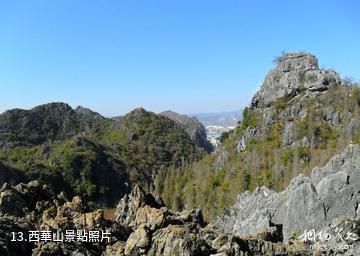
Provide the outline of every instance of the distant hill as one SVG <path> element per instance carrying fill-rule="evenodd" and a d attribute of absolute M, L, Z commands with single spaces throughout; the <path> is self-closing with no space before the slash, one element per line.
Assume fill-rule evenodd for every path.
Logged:
<path fill-rule="evenodd" d="M 157 172 L 170 166 L 179 166 L 201 159 L 205 153 L 201 148 L 197 147 L 184 128 L 176 122 L 166 117 L 139 108 L 132 111 L 121 118 L 113 119 L 106 118 L 91 110 L 81 107 L 74 109 L 66 103 L 50 103 L 41 105 L 29 110 L 15 109 L 9 110 L 0 115 L 0 183 L 8 182 L 12 184 L 33 179 L 37 179 L 50 185 L 57 192 L 63 191 L 69 196 L 80 195 L 86 197 L 90 203 L 94 205 L 113 206 L 125 193 L 129 192 L 133 184 L 139 183 L 149 192 L 154 186 L 154 177 Z"/>
<path fill-rule="evenodd" d="M 224 112 L 208 113 L 204 113 L 192 114 L 189 116 L 193 116 L 198 118 L 198 120 L 206 126 L 214 125 L 219 126 L 227 127 L 236 126 L 237 122 L 241 120 L 242 116 L 242 110 L 237 110 L 233 111 Z"/>
<path fill-rule="evenodd" d="M 207 152 L 209 153 L 213 151 L 213 146 L 207 139 L 206 129 L 205 128 L 203 124 L 195 117 L 189 117 L 185 115 L 179 114 L 175 112 L 171 111 L 166 111 L 159 114 L 166 117 L 167 117 L 176 122 L 180 124 L 190 136 L 190 137 L 195 143 L 198 147 L 202 148 Z"/>

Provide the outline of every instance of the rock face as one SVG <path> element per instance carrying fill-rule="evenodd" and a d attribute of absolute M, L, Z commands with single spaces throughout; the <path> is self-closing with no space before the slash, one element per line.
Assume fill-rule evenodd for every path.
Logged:
<path fill-rule="evenodd" d="M 213 147 L 211 143 L 207 140 L 206 130 L 203 124 L 199 122 L 197 118 L 179 114 L 172 111 L 166 111 L 159 114 L 166 117 L 180 124 L 190 136 L 191 138 L 198 147 L 204 149 L 205 151 L 209 153 L 213 151 Z"/>
<path fill-rule="evenodd" d="M 278 193 L 264 187 L 256 189 L 253 193 L 247 192 L 239 195 L 235 205 L 222 216 L 216 220 L 215 225 L 224 232 L 233 232 L 241 236 L 244 236 L 256 233 L 263 229 L 268 229 L 272 227 L 278 227 L 282 229 L 282 233 L 285 241 L 291 238 L 292 233 L 296 231 L 302 232 L 306 229 L 309 230 L 313 229 L 320 230 L 325 228 L 338 218 L 359 218 L 360 189 L 360 145 L 349 145 L 342 153 L 333 157 L 324 167 L 320 167 L 313 169 L 311 178 L 301 175 L 293 179 L 291 183 L 285 191 Z"/>
<path fill-rule="evenodd" d="M 65 200 L 62 195 L 55 196 L 48 187 L 34 181 L 27 184 L 20 184 L 16 186 L 4 185 L 0 191 L 0 255 L 9 256 L 27 255 L 40 256 L 46 255 L 51 256 L 63 255 L 112 256 L 116 255 L 125 256 L 137 255 L 160 256 L 195 256 L 228 255 L 234 256 L 249 255 L 289 255 L 291 250 L 299 255 L 300 249 L 292 250 L 290 245 L 276 243 L 281 239 L 275 229 L 270 229 L 250 238 L 242 238 L 236 235 L 224 234 L 214 227 L 205 223 L 200 210 L 196 209 L 190 211 L 174 212 L 166 208 L 160 199 L 156 199 L 153 195 L 145 193 L 139 186 L 135 186 L 131 193 L 123 198 L 119 203 L 113 220 L 105 219 L 103 209 L 88 212 L 81 197 L 75 197 L 70 201 Z M 64 230 L 87 231 L 103 231 L 111 234 L 110 240 L 105 242 L 81 242 L 77 241 L 69 242 L 42 241 L 38 242 L 18 241 L 20 242 L 11 242 L 11 232 L 22 232 L 26 235 L 31 231 L 47 231 L 66 231 Z M 303 244 L 301 248 L 302 255 L 311 255 Z"/>
<path fill-rule="evenodd" d="M 270 71 L 265 80 L 261 88 L 252 99 L 251 108 L 261 107 L 265 107 L 276 100 L 283 97 L 287 96 L 291 98 L 305 90 L 314 91 L 324 91 L 334 85 L 339 84 L 340 80 L 339 75 L 333 71 L 319 69 L 317 58 L 313 55 L 301 52 L 299 53 L 287 53 L 277 59 L 277 64 L 276 68 Z"/>
<path fill-rule="evenodd" d="M 78 114 L 82 116 L 88 117 L 98 120 L 104 120 L 105 118 L 101 115 L 98 113 L 91 110 L 87 108 L 81 107 L 83 106 L 79 106 L 73 110 Z"/>
<path fill-rule="evenodd" d="M 242 152 L 246 150 L 247 146 L 247 145 L 251 140 L 252 139 L 260 138 L 266 131 L 267 130 L 266 127 L 262 128 L 256 128 L 248 127 L 243 135 L 237 144 L 237 150 L 238 152 Z"/>

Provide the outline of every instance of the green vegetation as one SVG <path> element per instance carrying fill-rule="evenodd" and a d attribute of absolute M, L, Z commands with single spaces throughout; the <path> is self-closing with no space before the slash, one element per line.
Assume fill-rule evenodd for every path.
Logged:
<path fill-rule="evenodd" d="M 91 206 L 114 206 L 123 195 L 130 191 L 132 184 L 139 183 L 148 191 L 152 190 L 154 186 L 153 176 L 160 170 L 170 167 L 177 168 L 203 158 L 204 152 L 196 147 L 185 131 L 169 119 L 141 109 L 136 109 L 119 120 L 96 118 L 90 115 L 80 115 L 69 106 L 60 102 L 41 106 L 29 111 L 21 110 L 12 110 L 0 115 L 0 141 L 7 143 L 0 150 L 0 161 L 5 163 L 22 172 L 29 179 L 38 179 L 52 186 L 56 192 L 64 191 L 69 197 L 80 195 L 86 198 Z M 189 182 L 185 179 L 183 183 Z"/>
<path fill-rule="evenodd" d="M 300 237 L 301 233 L 299 230 L 292 230 L 290 234 L 290 239 L 296 239 Z"/>
<path fill-rule="evenodd" d="M 156 189 L 167 202 L 171 203 L 173 195 L 177 195 L 176 203 L 170 204 L 174 209 L 189 208 L 196 206 L 202 208 L 206 218 L 209 220 L 222 213 L 224 209 L 232 205 L 238 194 L 247 190 L 252 190 L 259 186 L 265 186 L 281 192 L 294 177 L 301 173 L 309 176 L 314 167 L 323 165 L 337 152 L 341 152 L 352 139 L 354 143 L 360 143 L 360 134 L 357 129 L 360 125 L 359 112 L 359 103 L 360 91 L 358 87 L 337 86 L 313 97 L 308 97 L 302 92 L 289 102 L 289 95 L 272 103 L 276 111 L 273 117 L 273 122 L 269 124 L 262 124 L 263 109 L 250 110 L 246 108 L 243 113 L 243 121 L 233 130 L 221 137 L 222 148 L 218 154 L 207 156 L 195 163 L 187 165 L 180 171 L 175 168 L 170 171 L 165 169 L 158 177 L 157 184 L 163 184 Z M 248 140 L 246 150 L 242 152 L 236 152 L 237 143 L 245 133 L 248 127 L 261 129 L 261 135 Z M 293 145 L 284 145 L 284 134 L 286 122 L 293 122 L 293 128 L 291 134 Z M 292 115 L 283 113 L 290 113 L 289 108 L 298 104 L 304 114 Z M 354 128 L 349 129 L 350 120 Z M 171 183 L 172 179 L 178 182 Z"/>
<path fill-rule="evenodd" d="M 250 112 L 248 108 L 249 107 L 245 107 L 243 111 L 243 118 L 241 123 L 244 130 L 249 127 L 255 127 L 257 123 L 257 117 L 254 112 Z"/>

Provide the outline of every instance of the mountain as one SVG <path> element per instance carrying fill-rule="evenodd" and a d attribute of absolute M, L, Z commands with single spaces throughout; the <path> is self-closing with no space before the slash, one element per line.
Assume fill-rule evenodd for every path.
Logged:
<path fill-rule="evenodd" d="M 159 114 L 166 117 L 180 124 L 190 136 L 190 137 L 199 148 L 203 148 L 205 151 L 209 153 L 213 151 L 213 146 L 207 139 L 207 135 L 206 130 L 204 126 L 201 122 L 199 122 L 197 118 L 179 114 L 172 111 L 165 111 Z"/>
<path fill-rule="evenodd" d="M 90 110 L 80 108 L 74 109 L 63 103 L 46 104 L 30 110 L 10 110 L 0 116 L 0 181 L 5 182 L 0 189 L 0 255 L 150 255 L 180 256 L 185 255 L 255 255 L 360 255 L 360 192 L 360 87 L 342 80 L 335 71 L 320 69 L 317 58 L 310 54 L 301 52 L 284 54 L 277 59 L 275 68 L 268 73 L 261 88 L 254 96 L 249 107 L 243 109 L 242 120 L 235 128 L 221 136 L 221 144 L 215 152 L 208 154 L 196 145 L 186 129 L 187 122 L 197 121 L 174 113 L 167 113 L 171 118 L 149 112 L 141 108 L 134 110 L 122 117 L 107 119 Z M 110 237 L 108 241 L 96 242 L 84 242 L 76 235 L 77 242 L 21 241 L 23 233 L 26 239 L 34 230 L 51 231 L 77 230 L 77 234 L 88 231 L 106 232 Z M 117 205 L 112 210 L 102 208 Z M 26 182 L 15 185 L 20 179 Z M 10 241 L 15 236 L 19 241 Z"/>
<path fill-rule="evenodd" d="M 142 109 L 136 109 L 117 120 L 106 118 L 97 113 L 82 107 L 74 109 L 64 103 L 49 103 L 27 110 L 15 109 L 7 111 L 0 115 L 0 181 L 15 184 L 16 182 L 37 179 L 48 184 L 58 193 L 63 190 L 68 196 L 80 195 L 86 197 L 89 204 L 103 206 L 111 206 L 132 189 L 132 185 L 136 183 L 142 184 L 148 191 L 154 187 L 154 177 L 159 170 L 172 166 L 179 166 L 200 159 L 204 154 L 203 150 L 197 147 L 183 128 L 175 122 L 167 118 Z"/>
<path fill-rule="evenodd" d="M 178 172 L 173 171 L 159 177 L 158 183 L 170 185 L 161 187 L 159 192 L 168 205 L 179 206 L 186 208 L 201 207 L 207 220 L 212 220 L 234 204 L 239 194 L 248 190 L 253 191 L 258 187 L 265 186 L 277 192 L 281 192 L 287 188 L 293 178 L 301 174 L 309 177 L 315 167 L 324 166 L 334 155 L 339 154 L 351 143 L 360 143 L 360 111 L 360 90 L 358 86 L 342 81 L 336 71 L 320 69 L 317 58 L 310 54 L 301 52 L 285 54 L 278 59 L 275 68 L 268 73 L 261 88 L 254 96 L 249 107 L 244 109 L 242 120 L 236 128 L 222 136 L 222 144 L 215 154 L 207 156 L 200 161 L 188 165 Z M 174 179 L 180 181 L 174 185 L 168 179 Z M 173 195 L 178 195 L 174 205 Z"/>

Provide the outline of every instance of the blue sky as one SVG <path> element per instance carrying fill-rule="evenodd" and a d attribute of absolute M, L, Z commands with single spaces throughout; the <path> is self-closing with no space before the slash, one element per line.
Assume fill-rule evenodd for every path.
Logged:
<path fill-rule="evenodd" d="M 82 105 L 93 109 L 107 116 L 121 115 L 140 105 L 155 112 L 170 109 L 181 113 L 214 112 L 239 109 L 248 104 L 257 87 L 261 84 L 267 72 L 273 65 L 272 60 L 283 51 L 296 51 L 303 50 L 316 54 L 322 67 L 335 69 L 343 76 L 360 80 L 360 6 L 359 1 L 286 1 L 174 0 L 112 0 L 97 1 L 93 0 L 13 0 L 0 2 L 0 112 L 13 107 L 28 108 L 51 101 L 63 101 L 73 106 Z"/>

